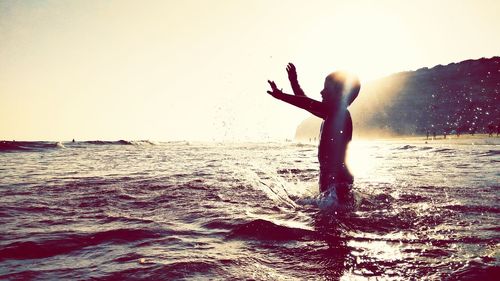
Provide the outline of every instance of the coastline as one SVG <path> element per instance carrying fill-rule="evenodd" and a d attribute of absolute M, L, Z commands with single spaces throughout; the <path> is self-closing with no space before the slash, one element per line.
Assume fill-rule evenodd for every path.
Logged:
<path fill-rule="evenodd" d="M 494 145 L 500 145 L 500 136 L 492 135 L 494 136 L 488 136 L 488 134 L 476 134 L 473 136 L 469 134 L 465 134 L 458 137 L 455 135 L 447 135 L 446 139 L 442 135 L 434 137 L 429 136 L 428 140 L 425 135 L 415 136 L 403 136 L 383 137 L 377 138 L 378 137 L 371 138 L 355 137 L 352 141 L 381 141 L 402 142 L 411 143 L 434 144 L 462 144 L 477 145 L 481 144 Z"/>

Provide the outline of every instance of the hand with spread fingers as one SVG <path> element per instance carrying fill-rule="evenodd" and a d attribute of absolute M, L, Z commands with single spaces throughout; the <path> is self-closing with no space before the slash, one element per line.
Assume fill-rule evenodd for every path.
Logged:
<path fill-rule="evenodd" d="M 293 92 L 295 96 L 305 96 L 305 94 L 303 90 L 301 88 L 298 81 L 297 73 L 295 65 L 293 63 L 289 63 L 286 68 L 286 69 L 288 76 Z"/>
<path fill-rule="evenodd" d="M 289 63 L 286 68 L 286 70 L 288 74 L 289 81 L 292 83 L 297 82 L 297 74 L 295 65 L 293 63 Z"/>
<path fill-rule="evenodd" d="M 279 96 L 284 94 L 283 91 L 278 89 L 274 81 L 272 81 L 268 80 L 268 84 L 269 83 L 271 87 L 271 91 L 267 91 L 267 93 L 276 98 L 280 97 Z"/>

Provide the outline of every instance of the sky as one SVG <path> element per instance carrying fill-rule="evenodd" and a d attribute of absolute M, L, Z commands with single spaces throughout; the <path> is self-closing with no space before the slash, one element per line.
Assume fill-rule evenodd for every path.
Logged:
<path fill-rule="evenodd" d="M 301 87 L 312 98 L 319 99 L 325 76 L 338 69 L 357 73 L 363 83 L 397 72 L 467 60 L 500 55 L 500 16 L 500 1 L 469 1 L 463 0 L 435 1 L 333 1 L 228 0 L 130 1 L 75 0 L 71 1 L 0 1 L 0 140 L 118 140 L 230 140 L 275 140 L 293 138 L 297 125 L 310 114 L 268 96 L 268 79 L 274 80 L 285 92 L 291 93 L 285 69 L 287 62 L 295 62 Z"/>

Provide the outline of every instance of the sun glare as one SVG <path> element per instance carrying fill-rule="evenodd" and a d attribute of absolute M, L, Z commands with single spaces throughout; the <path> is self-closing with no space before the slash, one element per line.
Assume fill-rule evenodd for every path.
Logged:
<path fill-rule="evenodd" d="M 346 163 L 349 169 L 355 178 L 358 177 L 365 177 L 367 176 L 376 169 L 378 163 L 377 159 L 371 156 L 367 145 L 362 141 L 357 140 L 350 143 L 347 152 Z"/>

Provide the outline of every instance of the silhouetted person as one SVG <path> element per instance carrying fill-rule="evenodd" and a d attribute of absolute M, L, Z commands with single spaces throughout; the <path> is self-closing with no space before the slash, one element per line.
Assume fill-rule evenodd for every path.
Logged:
<path fill-rule="evenodd" d="M 427 130 L 426 133 L 426 140 L 430 139 L 429 138 L 429 130 Z"/>
<path fill-rule="evenodd" d="M 488 136 L 493 136 L 495 125 L 494 127 L 493 123 L 490 123 L 488 126 Z"/>
<path fill-rule="evenodd" d="M 436 133 L 434 130 L 432 133 L 433 136 L 433 140 L 437 139 L 436 138 Z"/>
<path fill-rule="evenodd" d="M 471 136 L 475 136 L 474 135 L 477 129 L 476 127 L 472 127 L 470 132 Z"/>
<path fill-rule="evenodd" d="M 345 163 L 346 153 L 347 147 L 352 138 L 352 120 L 349 112 L 347 108 L 354 100 L 358 95 L 360 88 L 359 80 L 355 77 L 342 72 L 335 72 L 327 76 L 324 83 L 324 88 L 321 92 L 322 102 L 317 101 L 307 97 L 298 82 L 296 70 L 294 65 L 290 63 L 287 67 L 288 76 L 295 95 L 286 94 L 279 90 L 273 81 L 268 81 L 272 90 L 267 92 L 273 97 L 308 111 L 314 115 L 323 119 L 321 127 L 319 147 L 318 148 L 318 158 L 320 166 L 319 186 L 321 193 L 332 188 L 336 191 L 337 196 L 340 198 L 350 189 L 349 184 L 353 184 L 353 176 L 349 171 Z"/>

